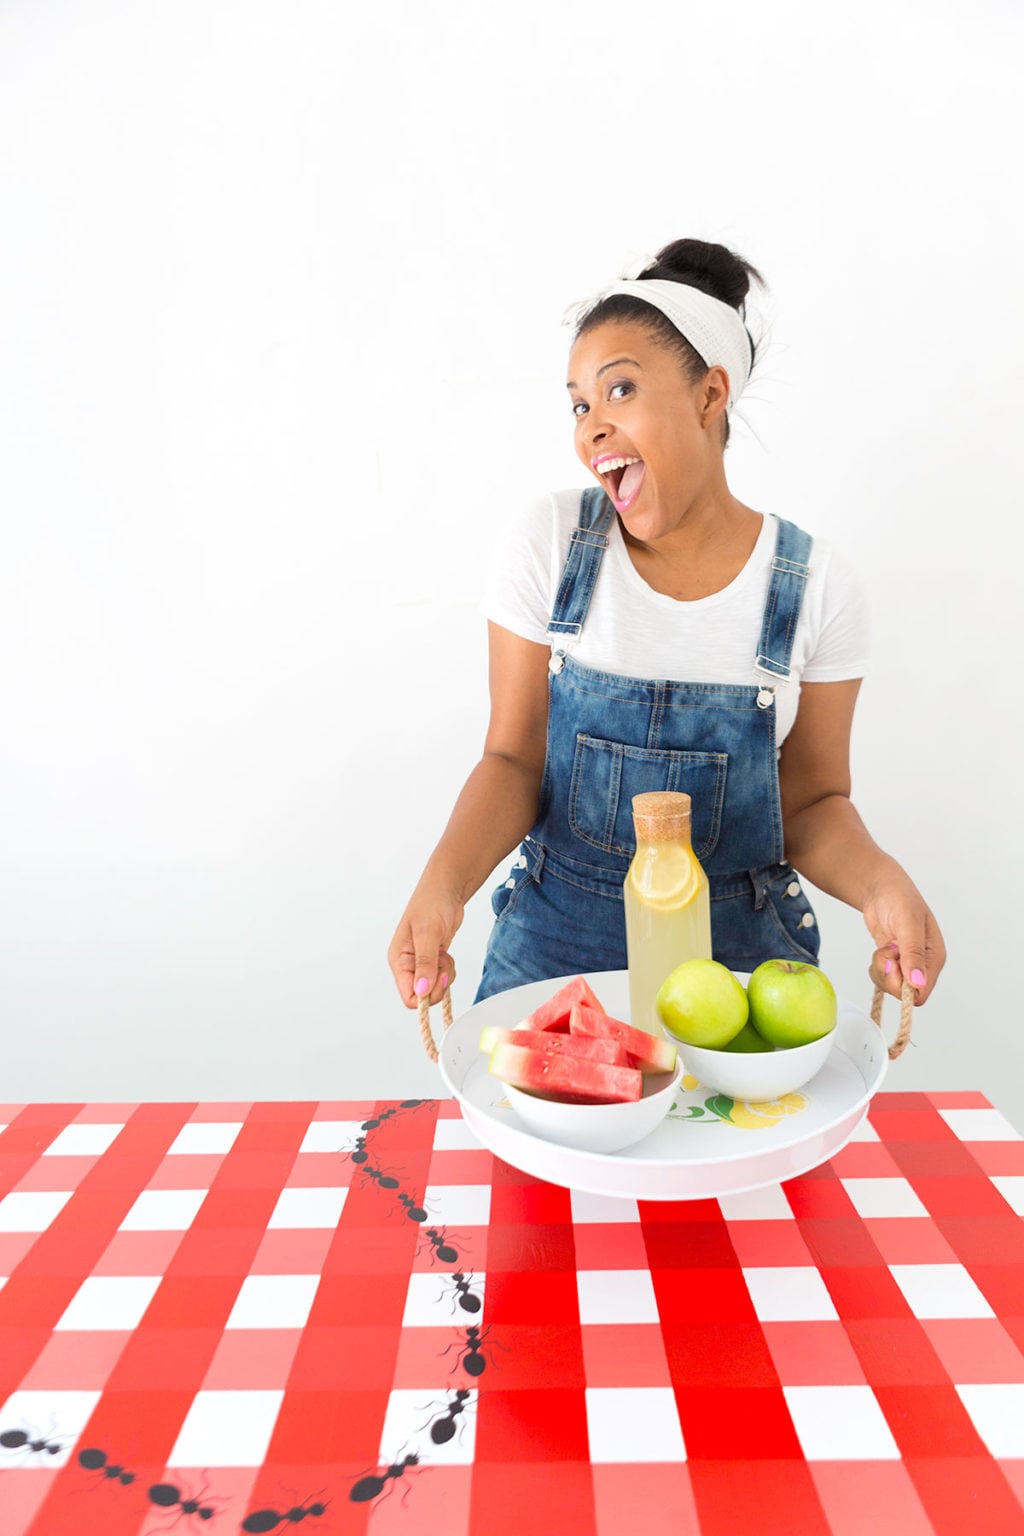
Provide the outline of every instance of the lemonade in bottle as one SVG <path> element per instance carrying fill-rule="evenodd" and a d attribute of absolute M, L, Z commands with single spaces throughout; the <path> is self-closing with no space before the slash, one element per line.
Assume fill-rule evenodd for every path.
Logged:
<path fill-rule="evenodd" d="M 651 792 L 632 797 L 636 851 L 623 884 L 631 1019 L 634 1026 L 659 1036 L 664 1033 L 654 1005 L 656 994 L 669 973 L 684 961 L 694 958 L 712 958 L 709 889 L 707 878 L 691 847 L 691 796 L 675 792 Z"/>

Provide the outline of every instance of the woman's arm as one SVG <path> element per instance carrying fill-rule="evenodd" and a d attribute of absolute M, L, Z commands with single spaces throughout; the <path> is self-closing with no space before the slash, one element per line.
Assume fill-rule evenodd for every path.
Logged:
<path fill-rule="evenodd" d="M 421 994 L 437 1002 L 443 989 L 440 977 L 454 978 L 454 966 L 448 948 L 463 918 L 465 904 L 502 859 L 518 846 L 535 821 L 546 751 L 549 646 L 525 640 L 494 623 L 489 623 L 489 676 L 491 713 L 482 756 L 462 788 L 446 827 L 412 895 L 389 947 L 388 961 L 405 1005 L 415 1007 Z"/>
<path fill-rule="evenodd" d="M 786 855 L 795 868 L 820 889 L 861 911 L 876 947 L 869 970 L 874 982 L 898 997 L 904 975 L 915 986 L 917 1003 L 923 1003 L 932 991 L 945 960 L 945 947 L 936 920 L 905 870 L 873 841 L 850 799 L 849 745 L 853 714 L 860 680 L 803 685 L 795 724 L 783 744 L 779 766 Z"/>

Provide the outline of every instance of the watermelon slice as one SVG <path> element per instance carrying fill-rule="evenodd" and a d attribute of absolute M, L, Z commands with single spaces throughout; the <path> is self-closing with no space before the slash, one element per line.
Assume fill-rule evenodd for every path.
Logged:
<path fill-rule="evenodd" d="M 524 1023 L 532 1030 L 552 1030 L 563 1033 L 568 1033 L 571 1007 L 575 1003 L 585 1004 L 598 1014 L 605 1015 L 605 1010 L 584 977 L 579 975 L 561 988 L 549 999 L 528 1016 Z"/>
<path fill-rule="evenodd" d="M 508 1043 L 499 1043 L 492 1053 L 489 1062 L 489 1071 L 509 1085 L 541 1097 L 593 1104 L 638 1101 L 642 1093 L 642 1074 L 635 1069 L 585 1061 L 563 1053 L 540 1051 Z"/>
<path fill-rule="evenodd" d="M 618 1040 L 628 1052 L 631 1064 L 646 1075 L 674 1071 L 678 1051 L 672 1043 L 591 1009 L 583 1002 L 573 1005 L 570 1016 L 570 1031 L 581 1035 Z"/>
<path fill-rule="evenodd" d="M 626 1047 L 616 1040 L 581 1034 L 574 1035 L 549 1031 L 528 1030 L 521 1027 L 510 1029 L 488 1024 L 481 1030 L 480 1049 L 490 1054 L 498 1044 L 511 1044 L 615 1066 L 631 1066 Z"/>

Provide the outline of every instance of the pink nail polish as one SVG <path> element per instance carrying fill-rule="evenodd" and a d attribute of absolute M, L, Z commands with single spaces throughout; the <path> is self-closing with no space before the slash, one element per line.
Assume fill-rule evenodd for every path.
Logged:
<path fill-rule="evenodd" d="M 885 964 L 885 975 L 890 975 L 894 967 L 894 963 L 892 959 L 888 959 Z"/>
<path fill-rule="evenodd" d="M 915 987 L 920 987 L 924 985 L 926 979 L 924 974 L 920 969 L 916 968 L 911 973 L 910 978 L 911 984 Z"/>
<path fill-rule="evenodd" d="M 417 996 L 422 996 L 429 992 L 430 988 L 429 983 L 426 978 L 421 977 L 416 980 L 414 990 Z"/>
<path fill-rule="evenodd" d="M 441 976 L 441 983 L 442 989 L 446 989 L 448 985 L 449 978 L 447 972 Z"/>

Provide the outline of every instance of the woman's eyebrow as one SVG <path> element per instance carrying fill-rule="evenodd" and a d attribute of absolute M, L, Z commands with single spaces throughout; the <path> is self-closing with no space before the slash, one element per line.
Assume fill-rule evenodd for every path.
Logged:
<path fill-rule="evenodd" d="M 640 369 L 641 365 L 634 360 L 624 357 L 610 361 L 597 370 L 597 378 L 609 369 L 622 364 L 627 363 Z M 579 388 L 575 381 L 567 381 L 566 387 L 569 389 Z"/>

